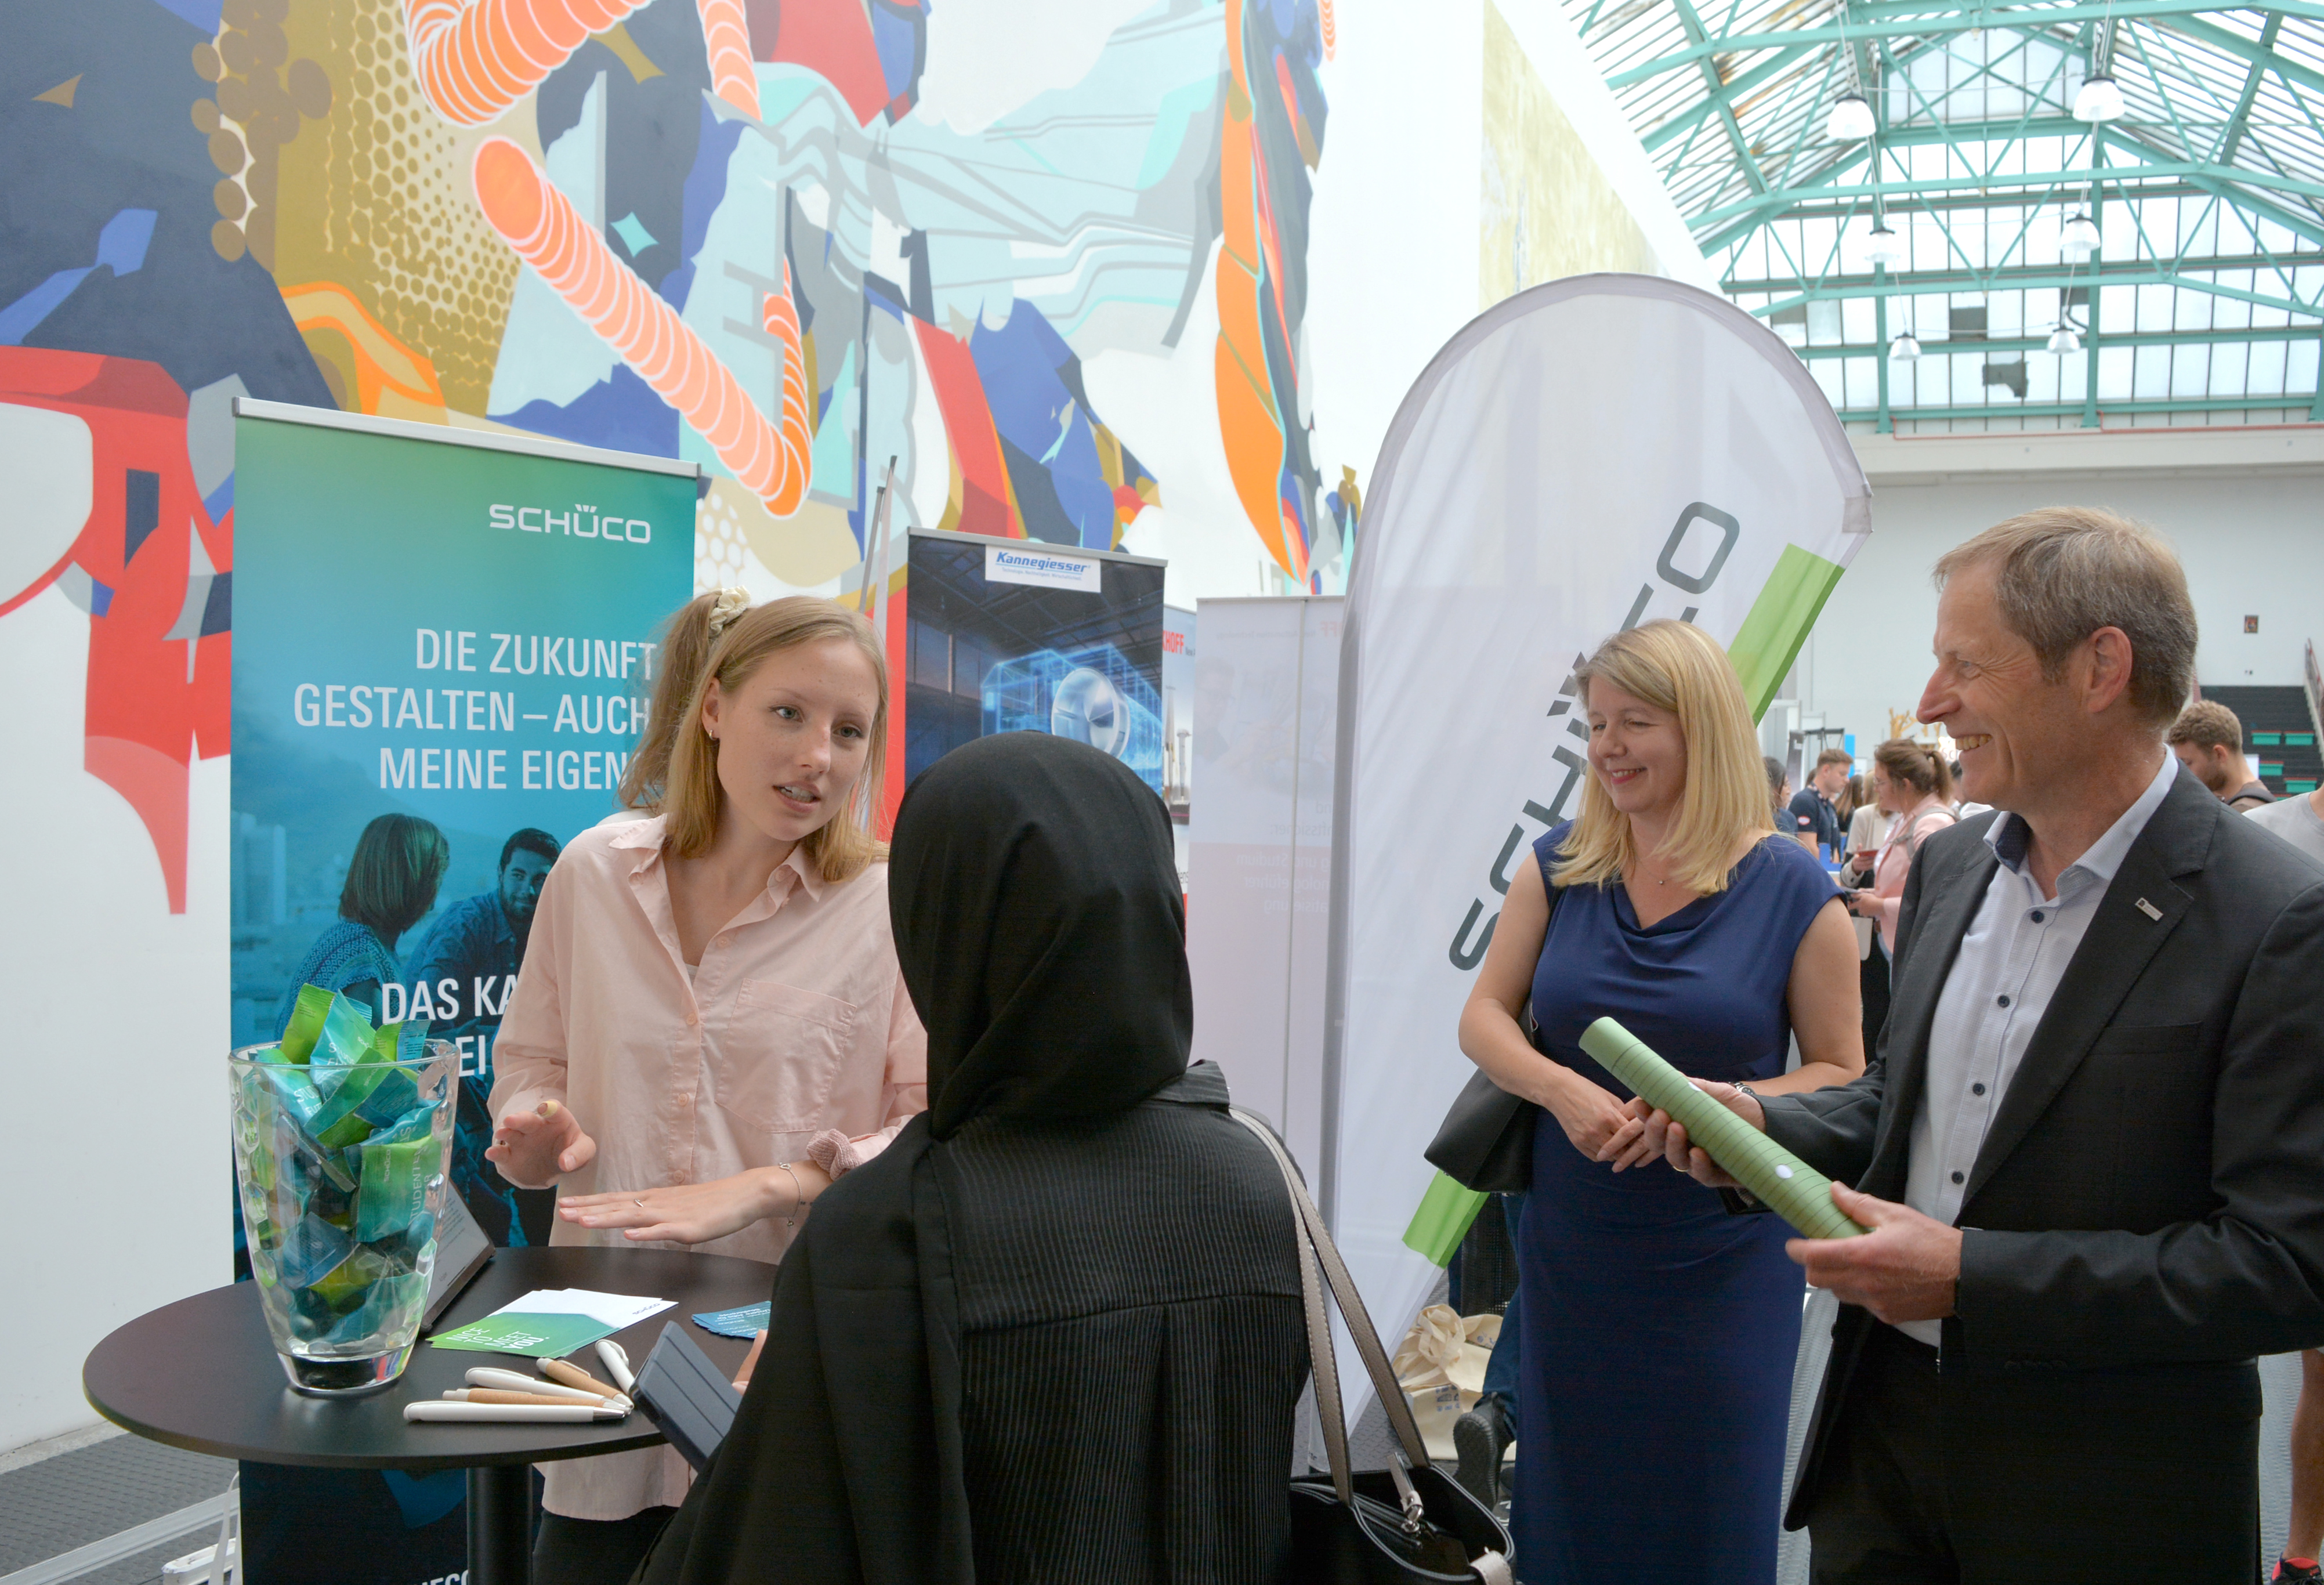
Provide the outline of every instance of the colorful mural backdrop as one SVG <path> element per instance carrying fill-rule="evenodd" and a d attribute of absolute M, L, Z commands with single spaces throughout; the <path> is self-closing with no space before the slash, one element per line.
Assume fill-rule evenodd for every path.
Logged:
<path fill-rule="evenodd" d="M 899 582 L 906 558 L 874 539 L 918 526 L 1109 548 L 1172 492 L 1168 465 L 1231 479 L 1231 507 L 1287 587 L 1339 587 L 1360 498 L 1351 459 L 1311 456 L 1303 362 L 1311 182 L 1326 146 L 1331 0 L 82 0 L 8 11 L 0 87 L 0 461 L 35 508 L 0 553 L 0 615 L 59 585 L 89 615 L 86 765 L 138 809 L 179 911 L 184 909 L 187 764 L 226 751 L 234 489 L 228 410 L 240 394 L 451 425 L 504 427 L 701 462 L 713 480 L 697 504 L 696 582 L 866 600 L 866 581 Z M 1214 401 L 1184 401 L 1187 356 L 1207 363 Z M 901 597 L 879 604 L 896 643 Z"/>

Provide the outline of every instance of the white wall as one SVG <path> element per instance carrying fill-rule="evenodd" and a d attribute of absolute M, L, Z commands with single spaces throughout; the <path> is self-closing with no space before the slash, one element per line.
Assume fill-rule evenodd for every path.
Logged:
<path fill-rule="evenodd" d="M 0 737 L 15 768 L 37 767 L 37 779 L 0 782 L 0 806 L 14 834 L 0 897 L 0 996 L 7 1018 L 0 1052 L 8 1126 L 1 1171 L 0 1282 L 0 1451 L 70 1431 L 97 1419 L 79 1393 L 80 1361 L 106 1333 L 152 1307 L 230 1280 L 230 1160 L 227 1151 L 227 761 L 195 760 L 191 774 L 186 913 L 171 916 L 160 866 L 140 817 L 114 789 L 80 769 L 89 617 L 53 586 L 0 621 Z"/>
<path fill-rule="evenodd" d="M 2324 479 L 2316 473 L 2324 438 L 2270 432 L 2208 443 L 2202 437 L 2076 437 L 2062 449 L 2040 436 L 1941 448 L 1928 443 L 1862 438 L 1858 448 L 1874 480 L 1873 532 L 1836 591 L 1801 655 L 1796 677 L 1803 704 L 1856 733 L 1859 755 L 1887 734 L 1888 712 L 1912 710 L 1928 675 L 1936 596 L 1928 572 L 1941 553 L 1985 528 L 2034 507 L 2062 503 L 2104 505 L 2148 523 L 2172 539 L 2185 564 L 2202 634 L 2197 679 L 2206 685 L 2298 685 L 2304 641 L 2324 635 Z M 2241 632 L 2246 613 L 2261 618 L 2255 637 Z"/>

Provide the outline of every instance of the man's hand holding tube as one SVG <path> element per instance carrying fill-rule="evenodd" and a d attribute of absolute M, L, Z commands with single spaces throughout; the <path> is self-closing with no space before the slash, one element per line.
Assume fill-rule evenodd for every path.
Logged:
<path fill-rule="evenodd" d="M 1843 1303 L 1859 1305 L 1886 1323 L 1940 1319 L 1953 1314 L 1961 1260 L 1962 1232 L 1903 1205 L 1877 1199 L 1835 1183 L 1831 1190 L 1838 1209 L 1870 1231 L 1860 1237 L 1828 1239 L 1793 1239 L 1786 1244 L 1786 1254 L 1804 1267 L 1810 1286 L 1829 1289 Z M 1687 1139 L 1684 1127 L 1639 1100 L 1631 1101 L 1632 1115 L 1642 1124 L 1644 1144 L 1656 1147 L 1673 1167 L 1714 1188 L 1738 1188 L 1737 1181 Z M 1695 1078 L 1695 1086 L 1764 1133 L 1766 1115 L 1757 1098 L 1729 1084 Z"/>

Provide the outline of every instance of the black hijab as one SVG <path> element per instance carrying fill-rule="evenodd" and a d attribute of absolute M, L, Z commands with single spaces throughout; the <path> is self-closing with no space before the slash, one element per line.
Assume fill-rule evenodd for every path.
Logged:
<path fill-rule="evenodd" d="M 636 1575 L 641 1585 L 738 1585 L 813 1580 L 818 1585 L 973 1585 L 975 1571 L 961 1455 L 960 1337 L 948 1217 L 931 1156 L 971 1118 L 1059 1120 L 1119 1112 L 1150 1098 L 1223 1105 L 1224 1086 L 1186 1076 L 1192 999 L 1167 816 L 1157 797 L 1125 766 L 1091 748 L 1036 733 L 981 738 L 948 754 L 915 781 L 899 809 L 887 879 L 900 971 L 928 1033 L 929 1111 L 913 1119 L 882 1153 L 828 1189 L 779 1270 L 767 1343 L 733 1431 Z"/>
<path fill-rule="evenodd" d="M 1191 986 L 1184 951 L 1184 917 L 1167 816 L 1159 797 L 1125 765 L 1089 747 L 1038 733 L 1011 733 L 973 741 L 936 761 L 909 788 L 899 812 L 890 859 L 890 907 L 898 961 L 928 1035 L 929 1126 L 943 1139 L 973 1115 L 1056 1120 L 1120 1111 L 1185 1073 L 1192 1027 Z"/>

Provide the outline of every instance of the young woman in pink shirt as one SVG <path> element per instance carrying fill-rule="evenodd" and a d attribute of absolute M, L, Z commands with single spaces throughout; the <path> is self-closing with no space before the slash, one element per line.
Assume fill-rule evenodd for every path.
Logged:
<path fill-rule="evenodd" d="M 926 1101 L 926 1037 L 899 972 L 886 901 L 886 848 L 871 834 L 871 806 L 881 784 L 889 693 L 884 657 L 868 623 L 833 602 L 798 596 L 748 609 L 739 590 L 695 600 L 673 622 L 653 717 L 669 725 L 667 785 L 647 818 L 603 823 L 567 846 L 541 893 L 526 960 L 495 1047 L 493 1159 L 512 1183 L 560 1187 L 553 1243 L 678 1245 L 778 1261 L 820 1192 L 882 1147 Z M 565 1582 L 625 1579 L 689 1480 L 683 1461 L 663 1448 L 548 1466 L 535 1575 Z"/>

